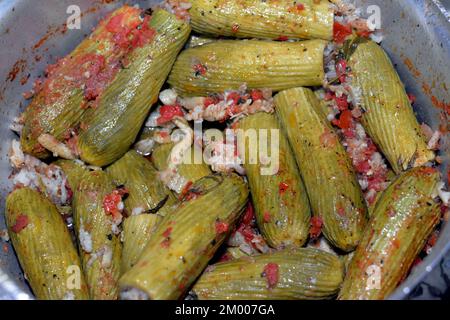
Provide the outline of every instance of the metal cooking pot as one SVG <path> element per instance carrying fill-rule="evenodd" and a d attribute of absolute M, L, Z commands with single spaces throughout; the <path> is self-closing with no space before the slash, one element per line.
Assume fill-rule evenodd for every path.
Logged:
<path fill-rule="evenodd" d="M 103 0 L 34 0 L 0 0 L 0 137 L 2 141 L 0 145 L 0 230 L 5 227 L 3 216 L 5 198 L 11 187 L 9 180 L 10 168 L 7 156 L 10 142 L 16 136 L 8 129 L 12 121 L 27 105 L 21 94 L 31 89 L 33 80 L 43 73 L 45 66 L 70 52 L 90 31 L 100 18 L 108 12 L 124 3 L 138 4 L 144 9 L 160 1 L 156 0 L 138 1 Z M 435 130 L 444 122 L 449 121 L 441 106 L 450 104 L 450 13 L 450 0 L 357 0 L 356 4 L 366 10 L 369 5 L 378 5 L 381 10 L 382 26 L 385 38 L 382 44 L 392 59 L 408 91 L 418 97 L 414 107 L 420 122 L 425 122 Z M 450 226 L 448 222 L 444 227 L 437 243 L 428 257 L 415 269 L 401 286 L 392 294 L 391 299 L 400 299 L 411 298 L 411 293 L 420 298 L 430 298 L 430 295 L 419 295 L 418 285 L 426 281 L 436 286 L 441 286 L 448 292 L 450 284 L 443 281 L 450 278 L 441 274 L 450 271 Z M 10 243 L 0 243 L 0 299 L 31 299 L 32 295 L 27 285 Z M 65 29 L 64 25 L 72 14 L 76 14 L 78 7 L 81 11 L 80 29 Z M 444 139 L 441 157 L 445 158 L 442 173 L 447 173 L 449 162 L 449 143 L 448 135 Z"/>

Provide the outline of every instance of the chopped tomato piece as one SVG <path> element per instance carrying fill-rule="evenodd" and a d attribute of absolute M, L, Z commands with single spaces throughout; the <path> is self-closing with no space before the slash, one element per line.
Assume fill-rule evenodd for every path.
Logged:
<path fill-rule="evenodd" d="M 123 27 L 122 21 L 124 17 L 124 14 L 120 14 L 116 15 L 110 19 L 106 26 L 106 30 L 112 33 L 117 33 L 121 31 Z"/>
<path fill-rule="evenodd" d="M 414 104 L 416 100 L 415 94 L 414 96 L 412 93 L 408 93 L 408 98 L 411 104 Z"/>
<path fill-rule="evenodd" d="M 372 33 L 372 31 L 366 30 L 362 31 L 357 31 L 357 35 L 360 37 L 365 38 L 369 38 Z"/>
<path fill-rule="evenodd" d="M 280 36 L 275 40 L 282 41 L 286 41 L 290 39 L 286 36 Z"/>
<path fill-rule="evenodd" d="M 424 174 L 433 174 L 437 172 L 437 169 L 436 169 L 432 167 L 423 167 L 419 170 Z"/>
<path fill-rule="evenodd" d="M 229 228 L 229 226 L 228 224 L 224 222 L 216 221 L 215 226 L 216 232 L 217 234 L 221 234 L 227 232 Z"/>
<path fill-rule="evenodd" d="M 273 289 L 277 284 L 279 279 L 279 268 L 278 264 L 274 263 L 269 263 L 264 267 L 263 274 L 267 279 L 268 287 L 269 289 Z"/>
<path fill-rule="evenodd" d="M 176 116 L 178 116 L 183 117 L 184 115 L 182 108 L 178 105 L 170 106 L 172 105 L 162 105 L 160 109 L 160 116 L 157 120 L 157 124 L 160 125 L 168 122 L 172 120 Z"/>
<path fill-rule="evenodd" d="M 279 194 L 281 195 L 285 193 L 289 187 L 289 185 L 285 182 L 280 182 L 279 187 Z"/>
<path fill-rule="evenodd" d="M 250 227 L 246 226 L 239 230 L 244 237 L 244 238 L 247 242 L 251 242 L 255 237 L 255 235 L 253 231 Z"/>
<path fill-rule="evenodd" d="M 160 243 L 161 247 L 166 248 L 166 249 L 169 248 L 170 244 L 170 240 L 171 239 L 167 238 L 165 239 Z"/>
<path fill-rule="evenodd" d="M 195 64 L 193 67 L 194 71 L 196 76 L 201 75 L 205 75 L 207 71 L 206 65 L 205 67 L 203 64 L 199 63 L 200 64 Z"/>
<path fill-rule="evenodd" d="M 325 95 L 325 98 L 323 98 L 327 101 L 329 101 L 335 99 L 335 94 L 331 91 L 327 91 Z"/>
<path fill-rule="evenodd" d="M 315 216 L 311 218 L 311 223 L 310 234 L 311 238 L 316 239 L 320 236 L 322 227 L 323 226 L 323 222 L 322 218 L 318 216 Z"/>
<path fill-rule="evenodd" d="M 206 97 L 204 100 L 204 107 L 206 108 L 217 103 L 218 102 L 216 98 L 210 97 Z"/>
<path fill-rule="evenodd" d="M 263 220 L 265 223 L 269 223 L 271 219 L 271 216 L 269 212 L 267 211 L 265 212 L 264 212 L 263 216 Z"/>
<path fill-rule="evenodd" d="M 123 196 L 129 192 L 125 189 L 117 189 L 112 192 L 106 195 L 103 200 L 103 208 L 106 212 L 106 214 L 111 215 L 112 215 L 113 219 L 118 219 L 121 215 L 121 210 L 119 207 L 120 202 L 121 204 L 122 198 Z"/>
<path fill-rule="evenodd" d="M 300 4 L 297 4 L 289 8 L 288 7 L 288 12 L 293 13 L 299 13 L 304 10 L 305 10 L 305 8 L 304 4 L 298 3 Z"/>
<path fill-rule="evenodd" d="M 164 230 L 163 237 L 167 238 L 171 236 L 170 235 L 173 229 L 172 227 L 168 227 L 165 231 Z"/>
<path fill-rule="evenodd" d="M 242 221 L 241 223 L 245 225 L 250 225 L 253 221 L 255 217 L 254 211 L 253 207 L 251 203 L 249 203 L 247 207 L 246 211 L 242 219 Z"/>
<path fill-rule="evenodd" d="M 348 99 L 346 95 L 342 95 L 341 97 L 334 96 L 334 99 L 338 108 L 342 111 L 347 110 L 349 106 Z"/>
<path fill-rule="evenodd" d="M 139 10 L 136 13 L 136 20 L 132 23 L 127 23 L 124 26 L 124 14 L 120 14 L 112 17 L 106 26 L 107 31 L 113 33 L 113 38 L 115 42 L 119 47 L 124 48 L 130 48 L 141 47 L 152 40 L 156 34 L 155 30 L 149 27 L 150 16 L 146 15 L 141 23 L 139 19 Z"/>
<path fill-rule="evenodd" d="M 18 233 L 24 229 L 26 228 L 29 223 L 29 220 L 27 215 L 21 214 L 16 218 L 15 224 L 11 227 L 11 229 L 14 233 Z"/>
<path fill-rule="evenodd" d="M 232 260 L 232 257 L 227 253 L 224 254 L 220 257 L 219 262 L 224 262 Z"/>
<path fill-rule="evenodd" d="M 336 64 L 336 72 L 340 82 L 343 83 L 346 81 L 347 67 L 347 63 L 345 60 L 341 59 Z"/>
<path fill-rule="evenodd" d="M 345 209 L 341 206 L 338 206 L 337 211 L 338 215 L 342 217 L 345 217 L 346 215 Z"/>
<path fill-rule="evenodd" d="M 346 110 L 342 112 L 339 118 L 339 120 L 335 120 L 333 123 L 342 129 L 347 129 L 351 127 L 352 123 L 352 115 L 350 110 Z"/>
<path fill-rule="evenodd" d="M 228 101 L 232 100 L 235 106 L 236 105 L 238 104 L 240 99 L 241 99 L 241 95 L 240 97 L 239 93 L 235 92 L 231 92 L 227 97 L 227 101 Z"/>
<path fill-rule="evenodd" d="M 158 132 L 158 133 L 161 138 L 167 138 L 169 137 L 169 133 L 166 131 L 162 131 Z"/>
<path fill-rule="evenodd" d="M 254 101 L 261 100 L 263 99 L 263 93 L 259 90 L 251 90 L 250 95 L 251 95 L 251 99 Z"/>
<path fill-rule="evenodd" d="M 343 43 L 346 39 L 346 38 L 352 34 L 352 29 L 351 25 L 347 24 L 347 25 L 340 24 L 339 22 L 334 22 L 333 30 L 334 36 L 334 41 L 337 43 Z"/>

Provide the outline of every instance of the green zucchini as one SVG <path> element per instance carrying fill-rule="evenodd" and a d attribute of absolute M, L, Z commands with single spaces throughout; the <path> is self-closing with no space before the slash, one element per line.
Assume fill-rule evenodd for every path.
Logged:
<path fill-rule="evenodd" d="M 241 138 L 242 143 L 238 143 L 239 155 L 243 158 L 244 166 L 248 180 L 255 209 L 256 219 L 261 233 L 270 246 L 277 248 L 281 248 L 292 245 L 300 247 L 305 243 L 309 235 L 310 219 L 311 214 L 308 197 L 293 154 L 284 132 L 282 132 L 276 115 L 265 113 L 258 113 L 247 116 L 238 122 L 236 129 L 242 129 L 241 135 L 250 134 L 253 129 L 258 141 L 256 145 L 248 143 Z M 277 152 L 278 156 L 278 169 L 271 174 L 263 174 L 261 169 L 267 167 L 258 160 L 251 163 L 250 158 L 252 151 L 261 150 L 263 142 L 272 156 Z M 268 141 L 263 140 L 261 130 L 268 130 L 267 135 Z M 274 129 L 278 136 L 278 141 L 272 141 L 272 133 Z"/>
<path fill-rule="evenodd" d="M 114 20 L 120 17 L 123 28 L 132 28 L 139 20 L 140 10 L 129 6 L 123 6 L 115 11 L 103 20 L 99 24 L 90 36 L 84 39 L 73 52 L 49 68 L 49 73 L 41 88 L 23 114 L 24 124 L 21 136 L 21 144 L 23 151 L 40 158 L 45 158 L 51 155 L 37 140 L 43 134 L 49 134 L 58 140 L 63 141 L 70 137 L 71 131 L 76 130 L 81 123 L 83 115 L 86 111 L 86 100 L 84 88 L 88 82 L 86 74 L 96 72 L 97 67 L 105 67 L 112 76 L 114 67 L 118 59 L 128 51 L 124 48 L 118 48 L 115 44 L 114 34 L 108 30 L 108 25 Z"/>
<path fill-rule="evenodd" d="M 123 274 L 135 265 L 156 228 L 161 221 L 162 218 L 158 215 L 152 214 L 141 214 L 135 215 L 126 218 L 123 224 L 123 248 L 121 262 L 121 273 Z"/>
<path fill-rule="evenodd" d="M 190 34 L 190 26 L 163 9 L 158 9 L 153 14 L 149 23 L 151 28 L 156 30 L 155 38 L 148 44 L 141 48 L 137 48 L 127 57 L 128 65 L 119 71 L 114 80 L 105 90 L 97 108 L 88 110 L 83 116 L 83 120 L 86 124 L 87 129 L 81 132 L 77 141 L 77 148 L 82 160 L 95 166 L 105 166 L 120 158 L 129 148 L 136 138 L 142 125 L 146 118 L 152 105 L 157 101 L 159 92 L 178 54 Z"/>
<path fill-rule="evenodd" d="M 344 251 L 351 251 L 357 246 L 363 233 L 367 218 L 367 208 L 351 162 L 344 148 L 339 141 L 338 137 L 322 112 L 319 102 L 311 90 L 304 88 L 294 88 L 280 93 L 274 98 L 277 112 L 283 128 L 287 133 L 288 139 L 295 155 L 310 201 L 313 214 L 323 222 L 323 232 L 327 239 L 335 246 Z"/>
<path fill-rule="evenodd" d="M 124 202 L 126 212 L 130 215 L 145 213 L 156 213 L 164 205 L 168 198 L 170 191 L 162 183 L 159 179 L 157 170 L 153 166 L 151 162 L 140 155 L 135 150 L 130 150 L 121 158 L 108 167 L 106 171 L 112 178 L 116 185 L 123 185 L 128 191 L 128 195 Z"/>
<path fill-rule="evenodd" d="M 294 249 L 290 248 L 268 254 L 264 254 L 252 257 L 245 257 L 227 262 L 218 263 L 209 267 L 200 277 L 192 289 L 193 293 L 201 300 L 313 300 L 333 298 L 338 292 L 344 276 L 344 267 L 342 262 L 337 256 L 317 249 L 305 248 Z"/>
<path fill-rule="evenodd" d="M 97 300 L 109 300 L 116 299 L 118 294 L 117 281 L 120 275 L 120 266 L 122 246 L 116 229 L 117 225 L 117 221 L 113 219 L 112 213 L 107 212 L 105 206 L 105 198 L 115 190 L 115 186 L 112 182 L 111 178 L 103 171 L 92 171 L 84 174 L 74 194 L 73 206 L 74 216 L 74 223 L 83 269 L 89 289 L 91 298 Z"/>
<path fill-rule="evenodd" d="M 144 250 L 137 263 L 120 278 L 121 298 L 178 299 L 189 287 L 207 265 L 209 261 L 230 232 L 246 205 L 248 193 L 247 187 L 243 179 L 234 174 L 229 176 L 217 175 L 205 177 L 197 182 L 191 190 L 195 190 L 194 198 L 181 204 L 175 211 L 167 215 L 159 225 Z"/>
<path fill-rule="evenodd" d="M 339 296 L 340 299 L 361 300 L 373 300 L 387 298 L 408 273 L 415 259 L 422 249 L 433 229 L 440 222 L 440 204 L 432 198 L 440 179 L 438 171 L 427 167 L 417 167 L 402 174 L 386 189 L 377 202 L 373 214 L 362 239 L 352 259 Z"/>
<path fill-rule="evenodd" d="M 84 173 L 88 171 L 88 170 L 83 164 L 73 160 L 68 160 L 60 159 L 54 162 L 53 163 L 53 164 L 61 168 L 66 176 L 68 185 L 72 191 L 76 190 L 78 185 L 81 180 Z"/>
<path fill-rule="evenodd" d="M 361 90 L 361 106 L 363 110 L 362 123 L 367 132 L 383 153 L 397 174 L 409 168 L 422 165 L 435 159 L 434 151 L 428 149 L 425 139 L 410 103 L 403 84 L 387 55 L 380 46 L 370 40 L 359 44 L 349 60 L 349 66 L 354 77 L 353 86 Z"/>
<path fill-rule="evenodd" d="M 177 170 L 179 174 L 192 184 L 204 177 L 213 174 L 210 168 L 203 160 L 203 153 L 202 149 L 197 147 L 195 145 L 191 147 L 190 152 L 186 153 L 184 159 L 181 164 L 177 165 Z M 156 146 L 151 155 L 151 160 L 154 165 L 158 171 L 165 171 L 168 167 L 168 163 L 171 151 L 174 146 L 174 143 L 168 143 Z M 196 153 L 200 155 L 200 159 L 199 163 L 196 163 Z"/>
<path fill-rule="evenodd" d="M 200 96 L 213 93 L 221 93 L 226 90 L 237 89 L 245 83 L 249 89 L 270 88 L 274 91 L 278 91 L 298 86 L 313 86 L 322 84 L 324 77 L 323 55 L 326 44 L 324 40 L 312 40 L 292 43 L 286 42 L 260 41 L 256 40 L 220 40 L 185 50 L 181 53 L 174 65 L 167 82 L 180 94 L 186 96 Z"/>
<path fill-rule="evenodd" d="M 191 24 L 194 31 L 208 35 L 244 38 L 287 39 L 317 39 L 332 40 L 333 34 L 334 11 L 327 0 L 303 0 L 299 2 L 288 0 L 268 0 L 264 1 L 256 0 L 194 0 L 189 11 L 191 19 Z"/>
<path fill-rule="evenodd" d="M 87 287 L 81 269 L 80 260 L 68 230 L 61 215 L 53 203 L 37 191 L 27 188 L 21 188 L 15 190 L 7 196 L 5 216 L 10 237 L 21 266 L 35 296 L 39 299 L 51 300 L 68 299 L 89 299 Z"/>

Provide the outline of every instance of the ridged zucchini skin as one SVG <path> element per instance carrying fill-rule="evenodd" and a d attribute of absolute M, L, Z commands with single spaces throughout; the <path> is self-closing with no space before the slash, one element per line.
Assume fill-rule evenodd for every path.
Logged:
<path fill-rule="evenodd" d="M 91 54 L 103 55 L 107 61 L 117 58 L 122 52 L 116 48 L 113 36 L 106 28 L 108 24 L 115 16 L 124 15 L 122 22 L 124 26 L 129 26 L 135 21 L 138 15 L 137 9 L 129 6 L 123 6 L 115 11 L 98 25 L 91 35 L 83 40 L 72 53 L 61 61 L 57 70 L 57 74 L 54 78 L 44 81 L 43 90 L 38 93 L 34 98 L 23 114 L 25 123 L 21 136 L 21 145 L 24 152 L 28 153 L 40 158 L 46 158 L 51 154 L 41 146 L 37 140 L 40 135 L 44 133 L 49 133 L 61 141 L 67 136 L 71 129 L 75 129 L 79 124 L 86 109 L 82 107 L 84 99 L 84 94 L 83 89 L 74 84 L 69 75 L 76 69 L 82 67 L 78 64 L 82 57 Z"/>
<path fill-rule="evenodd" d="M 214 93 L 220 93 L 230 89 L 237 89 L 245 83 L 249 89 L 268 88 L 277 91 L 299 86 L 310 86 L 321 85 L 324 78 L 323 57 L 326 41 L 320 40 L 309 40 L 295 43 L 252 40 L 221 40 L 185 50 L 180 54 L 172 69 L 168 82 L 180 95 L 202 95 Z"/>
<path fill-rule="evenodd" d="M 204 272 L 194 286 L 192 290 L 200 300 L 309 300 L 330 299 L 337 294 L 344 277 L 344 267 L 342 261 L 336 256 L 321 250 L 309 248 L 288 248 L 274 253 L 258 255 L 253 257 L 246 257 L 213 265 Z M 267 275 L 264 275 L 265 268 L 269 263 L 278 265 L 278 282 L 269 289 Z"/>
<path fill-rule="evenodd" d="M 117 298 L 118 291 L 117 282 L 120 275 L 120 268 L 122 245 L 118 236 L 113 233 L 112 228 L 112 217 L 104 210 L 103 205 L 105 196 L 111 193 L 116 188 L 110 177 L 104 171 L 92 171 L 84 174 L 74 194 L 73 206 L 74 214 L 74 223 L 83 269 L 88 286 L 91 298 L 97 300 L 111 300 Z M 83 232 L 83 230 L 89 234 L 92 241 L 92 248 L 91 252 L 84 251 L 83 241 L 80 236 Z M 101 252 L 112 254 L 110 262 L 107 262 L 108 259 L 102 255 L 96 258 L 92 256 Z"/>
<path fill-rule="evenodd" d="M 81 270 L 80 259 L 72 242 L 71 237 L 62 217 L 52 202 L 36 191 L 28 188 L 21 188 L 15 190 L 7 196 L 5 216 L 10 237 L 20 263 L 34 294 L 38 299 L 57 300 L 70 297 L 74 299 L 89 299 L 87 287 Z M 70 277 L 74 274 L 70 268 L 78 267 L 80 274 L 80 289 L 73 289 L 67 286 L 72 283 Z M 13 226 L 18 226 L 20 218 L 26 221 L 25 227 L 19 231 Z"/>
<path fill-rule="evenodd" d="M 149 26 L 157 31 L 155 38 L 148 45 L 134 50 L 128 58 L 130 64 L 125 68 L 120 70 L 114 80 L 105 90 L 97 108 L 88 110 L 83 117 L 88 128 L 79 135 L 77 147 L 82 160 L 93 165 L 100 166 L 108 165 L 121 157 L 135 140 L 142 125 L 145 120 L 152 105 L 157 101 L 159 92 L 175 60 L 178 53 L 188 38 L 190 31 L 189 25 L 164 10 L 157 10 L 153 13 Z"/>
<path fill-rule="evenodd" d="M 233 174 L 228 176 L 217 175 L 204 178 L 195 185 L 200 189 L 204 188 L 206 193 L 184 203 L 175 211 L 165 217 L 154 233 L 135 266 L 122 276 L 120 280 L 120 287 L 123 291 L 132 288 L 140 290 L 146 294 L 149 299 L 178 299 L 199 275 L 222 243 L 243 211 L 247 201 L 248 191 L 246 184 L 242 178 Z"/>
<path fill-rule="evenodd" d="M 333 36 L 334 13 L 328 1 L 303 0 L 300 7 L 292 0 L 269 0 L 265 1 L 255 0 L 194 0 L 189 11 L 193 30 L 199 33 L 216 36 L 225 36 L 241 38 L 253 38 L 276 39 L 283 37 L 294 39 L 318 39 L 331 40 Z"/>
<path fill-rule="evenodd" d="M 337 135 L 320 109 L 319 102 L 312 91 L 306 88 L 295 88 L 278 93 L 274 99 L 278 116 L 282 126 L 286 132 L 307 190 L 313 215 L 321 218 L 323 222 L 322 230 L 327 239 L 335 246 L 346 252 L 353 250 L 359 242 L 367 221 L 367 208 L 351 162 Z"/>
<path fill-rule="evenodd" d="M 121 273 L 123 274 L 134 266 L 138 260 L 141 254 L 159 223 L 160 223 L 162 219 L 159 215 L 151 214 L 141 214 L 139 215 L 128 216 L 123 223 L 123 246 L 121 264 Z"/>
<path fill-rule="evenodd" d="M 285 133 L 281 131 L 281 127 L 275 114 L 261 113 L 247 116 L 238 122 L 236 129 L 242 129 L 244 134 L 249 130 L 256 130 L 258 145 L 240 144 L 239 155 L 245 155 L 244 166 L 248 180 L 255 209 L 255 213 L 258 226 L 262 234 L 269 245 L 275 248 L 283 248 L 291 245 L 300 247 L 305 243 L 309 235 L 310 221 L 311 212 L 308 197 L 293 154 Z M 260 138 L 260 129 L 268 130 L 267 137 L 271 137 L 270 130 L 278 130 L 279 140 L 276 144 L 279 150 L 271 150 L 271 141 L 266 141 L 267 149 L 270 153 L 278 151 L 279 162 L 278 171 L 271 175 L 261 175 L 261 168 L 266 167 L 258 160 L 256 164 L 250 164 L 249 157 L 252 148 L 260 148 L 263 142 Z"/>
<path fill-rule="evenodd" d="M 60 159 L 52 163 L 54 164 L 62 169 L 67 178 L 67 182 L 69 186 L 72 191 L 75 191 L 84 174 L 88 171 L 88 169 L 80 163 L 73 160 L 70 160 Z"/>
<path fill-rule="evenodd" d="M 350 58 L 349 63 L 354 79 L 353 85 L 360 88 L 362 95 L 361 106 L 365 112 L 362 117 L 362 123 L 367 132 L 383 153 L 397 174 L 412 167 L 420 166 L 435 158 L 434 152 L 427 149 L 427 144 L 410 103 L 403 84 L 387 55 L 381 47 L 372 41 L 360 43 Z"/>
<path fill-rule="evenodd" d="M 432 231 L 440 220 L 440 205 L 434 201 L 432 196 L 440 179 L 437 170 L 425 167 L 416 167 L 402 174 L 386 189 L 377 203 L 370 222 L 351 262 L 339 296 L 342 300 L 377 300 L 386 298 L 396 288 L 398 284 L 407 274 L 415 259 L 422 249 Z M 380 287 L 367 287 L 371 280 L 372 273 L 368 272 L 369 268 L 380 270 Z"/>
<path fill-rule="evenodd" d="M 141 208 L 141 212 L 156 213 L 166 202 L 170 191 L 163 185 L 158 176 L 158 172 L 153 166 L 151 162 L 140 155 L 134 150 L 130 150 L 121 158 L 108 167 L 106 171 L 112 178 L 116 185 L 123 185 L 128 191 L 128 195 L 124 202 L 126 210 L 129 216 L 133 214 L 133 209 Z"/>
<path fill-rule="evenodd" d="M 193 183 L 204 177 L 213 174 L 210 168 L 203 160 L 203 152 L 200 148 L 196 150 L 200 156 L 201 163 L 196 164 L 195 161 L 194 148 L 198 148 L 192 145 L 190 153 L 186 153 L 185 158 L 186 161 L 184 161 L 177 166 L 178 173 L 189 181 Z M 171 151 L 174 146 L 174 143 L 168 143 L 156 146 L 151 155 L 151 160 L 154 165 L 158 171 L 164 171 L 168 166 L 168 161 Z"/>

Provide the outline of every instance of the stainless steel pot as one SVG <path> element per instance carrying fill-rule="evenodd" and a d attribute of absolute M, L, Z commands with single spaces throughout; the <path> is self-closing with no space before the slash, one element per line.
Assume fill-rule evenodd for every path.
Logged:
<path fill-rule="evenodd" d="M 0 137 L 2 141 L 0 145 L 0 229 L 5 228 L 3 214 L 5 197 L 11 187 L 8 179 L 10 169 L 7 155 L 11 139 L 16 136 L 8 129 L 12 119 L 22 111 L 26 104 L 21 94 L 31 89 L 33 80 L 42 73 L 46 65 L 70 52 L 92 28 L 105 13 L 125 3 L 138 4 L 142 7 L 149 7 L 159 1 L 155 0 L 139 1 L 98 0 L 0 0 Z M 384 31 L 385 39 L 382 44 L 394 62 L 408 90 L 418 98 L 415 107 L 419 120 L 428 124 L 435 130 L 444 122 L 448 121 L 443 112 L 442 105 L 450 103 L 450 16 L 450 0 L 356 0 L 357 5 L 362 6 L 364 11 L 370 5 L 378 5 L 381 10 L 382 27 Z M 419 283 L 432 276 L 435 282 L 441 281 L 438 266 L 444 258 L 450 260 L 450 226 L 448 222 L 444 227 L 438 242 L 426 260 L 414 270 L 404 283 L 393 294 L 390 299 L 404 299 Z M 0 243 L 0 299 L 31 299 L 32 295 L 25 281 L 12 247 L 9 243 Z M 64 24 L 77 8 L 72 5 L 78 6 L 82 12 L 80 29 L 65 29 Z M 442 156 L 444 158 L 443 173 L 447 173 L 449 162 L 449 143 L 448 134 L 443 143 Z M 450 262 L 447 267 L 450 273 Z"/>

